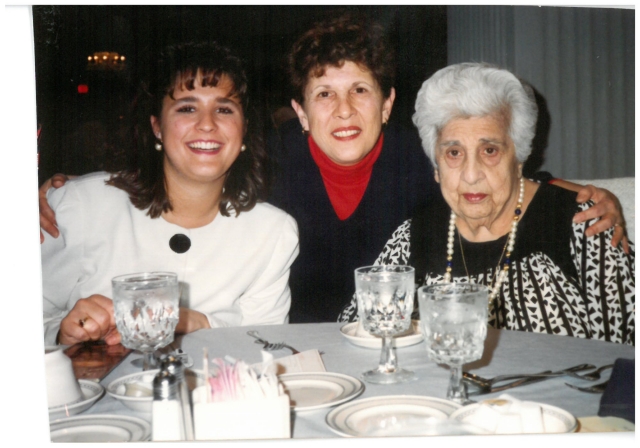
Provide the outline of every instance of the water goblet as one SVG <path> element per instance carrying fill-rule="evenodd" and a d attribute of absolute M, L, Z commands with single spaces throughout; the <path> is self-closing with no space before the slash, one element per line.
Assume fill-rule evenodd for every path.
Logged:
<path fill-rule="evenodd" d="M 446 283 L 424 286 L 418 289 L 418 298 L 421 326 L 425 339 L 429 358 L 437 363 L 450 365 L 451 372 L 447 395 L 448 399 L 463 405 L 471 402 L 467 395 L 466 385 L 462 381 L 462 365 L 481 358 L 487 333 L 488 299 L 489 289 L 483 285 L 460 283 Z"/>
<path fill-rule="evenodd" d="M 387 384 L 396 383 L 408 380 L 414 376 L 413 372 L 399 368 L 397 364 L 397 359 L 392 347 L 393 336 L 408 330 L 411 324 L 411 315 L 413 310 L 415 286 L 415 269 L 410 266 L 369 266 L 355 269 L 356 296 L 358 307 L 359 318 L 365 330 L 374 335 L 382 336 L 382 351 L 379 366 L 375 369 L 363 373 L 362 377 L 367 382 L 379 384 Z"/>
<path fill-rule="evenodd" d="M 143 370 L 148 370 L 155 365 L 153 352 L 173 342 L 175 328 L 179 319 L 179 286 L 176 273 L 167 272 L 147 272 L 119 276 L 112 279 L 113 298 L 115 319 L 117 328 L 121 336 L 122 346 L 143 352 Z"/>

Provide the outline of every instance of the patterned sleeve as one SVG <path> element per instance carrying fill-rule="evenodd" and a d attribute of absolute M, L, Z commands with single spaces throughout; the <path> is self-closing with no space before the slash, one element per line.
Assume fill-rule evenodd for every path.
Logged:
<path fill-rule="evenodd" d="M 409 218 L 396 229 L 373 265 L 407 265 L 410 253 L 410 233 L 411 221 Z M 358 320 L 357 304 L 355 292 L 350 302 L 342 311 L 338 317 L 338 322 L 354 322 Z"/>
<path fill-rule="evenodd" d="M 571 251 L 578 274 L 579 281 L 587 300 L 587 315 L 585 319 L 589 324 L 592 338 L 614 342 L 635 345 L 635 246 L 630 242 L 630 255 L 625 254 L 621 247 L 615 248 L 610 244 L 613 234 L 613 228 L 594 236 L 588 238 L 584 232 L 594 221 L 574 225 L 571 246 Z M 585 210 L 591 206 L 591 202 L 580 205 L 581 210 Z"/>

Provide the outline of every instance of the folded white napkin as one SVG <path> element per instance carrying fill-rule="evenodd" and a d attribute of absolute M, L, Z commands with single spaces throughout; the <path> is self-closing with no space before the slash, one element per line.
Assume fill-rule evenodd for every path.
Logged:
<path fill-rule="evenodd" d="M 325 372 L 326 370 L 320 354 L 317 349 L 313 349 L 302 352 L 298 354 L 275 359 L 273 361 L 277 370 L 275 375 L 280 375 L 286 373 L 313 372 Z M 263 363 L 258 363 L 251 366 L 261 371 Z"/>
<path fill-rule="evenodd" d="M 507 394 L 503 394 L 496 399 L 486 400 L 480 403 L 477 408 L 477 411 L 469 415 L 465 420 L 465 422 L 481 428 L 491 433 L 502 434 L 545 433 L 545 426 L 541 406 L 535 402 L 521 401 Z"/>

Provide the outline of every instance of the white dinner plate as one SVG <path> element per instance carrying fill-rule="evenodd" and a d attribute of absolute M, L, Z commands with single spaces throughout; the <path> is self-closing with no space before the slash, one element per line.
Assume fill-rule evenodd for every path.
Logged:
<path fill-rule="evenodd" d="M 353 322 L 345 325 L 340 329 L 342 335 L 350 342 L 358 346 L 367 348 L 380 349 L 382 345 L 382 339 L 379 337 L 368 337 L 356 336 L 356 330 L 359 322 Z M 424 338 L 420 328 L 420 322 L 414 319 L 412 322 L 413 333 L 407 335 L 394 338 L 394 347 L 399 348 L 414 345 L 421 342 Z"/>
<path fill-rule="evenodd" d="M 316 372 L 314 373 L 296 373 L 279 375 L 278 377 L 290 399 L 292 409 L 296 411 L 307 411 L 330 407 L 346 402 L 360 395 L 364 390 L 364 384 L 359 380 L 353 377 L 342 374 L 326 372 Z"/>
<path fill-rule="evenodd" d="M 151 425 L 146 421 L 136 417 L 117 415 L 89 415 L 72 417 L 54 421 L 50 425 L 51 442 L 60 442 L 64 443 L 73 442 L 136 442 L 148 440 L 151 434 Z"/>
<path fill-rule="evenodd" d="M 480 433 L 481 431 L 451 422 L 448 417 L 462 406 L 448 400 L 425 396 L 398 395 L 396 396 L 381 396 L 362 399 L 343 404 L 329 412 L 326 417 L 326 422 L 330 429 L 337 434 L 344 437 L 372 437 L 422 435 L 438 435 Z"/>
<path fill-rule="evenodd" d="M 49 408 L 49 420 L 57 419 L 81 413 L 91 407 L 104 393 L 104 387 L 98 383 L 90 380 L 80 379 L 78 381 L 84 398 L 80 401 L 70 405 L 62 405 Z"/>
<path fill-rule="evenodd" d="M 120 377 L 108 384 L 106 389 L 107 393 L 122 403 L 127 407 L 135 411 L 151 413 L 153 398 L 153 390 L 152 386 L 153 380 L 159 369 L 142 371 Z M 199 386 L 204 384 L 205 377 L 203 372 L 197 370 L 185 369 L 185 375 L 189 389 L 192 390 Z M 127 386 L 132 384 L 139 385 L 138 392 L 133 395 L 127 395 Z M 141 394 L 145 389 L 148 391 L 148 394 Z"/>
<path fill-rule="evenodd" d="M 578 427 L 577 419 L 570 413 L 560 408 L 542 403 L 534 403 L 541 407 L 543 421 L 545 430 L 544 433 L 566 433 L 575 432 Z M 464 407 L 453 413 L 450 418 L 465 423 L 470 423 L 473 419 L 474 414 L 478 412 L 481 405 L 480 403 L 476 403 Z"/>

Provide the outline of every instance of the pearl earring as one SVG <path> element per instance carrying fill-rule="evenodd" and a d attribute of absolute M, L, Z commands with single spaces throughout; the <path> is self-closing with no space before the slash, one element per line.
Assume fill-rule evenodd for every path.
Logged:
<path fill-rule="evenodd" d="M 162 151 L 162 144 L 160 142 L 156 142 L 158 143 L 155 143 L 155 149 L 158 151 Z"/>
<path fill-rule="evenodd" d="M 247 145 L 243 144 L 240 149 L 242 153 L 243 152 L 246 150 L 246 146 Z"/>

